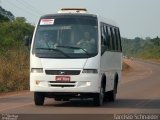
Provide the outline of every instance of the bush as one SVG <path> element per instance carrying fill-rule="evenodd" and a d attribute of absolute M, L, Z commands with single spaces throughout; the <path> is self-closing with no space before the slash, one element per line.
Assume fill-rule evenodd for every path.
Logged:
<path fill-rule="evenodd" d="M 22 51 L 18 50 L 10 50 L 6 52 L 5 55 L 1 56 L 0 59 L 0 84 L 1 84 L 0 88 L 0 92 L 5 92 L 16 91 L 25 90 L 29 88 L 29 56 L 28 58 L 29 54 L 27 51 L 23 50 Z"/>

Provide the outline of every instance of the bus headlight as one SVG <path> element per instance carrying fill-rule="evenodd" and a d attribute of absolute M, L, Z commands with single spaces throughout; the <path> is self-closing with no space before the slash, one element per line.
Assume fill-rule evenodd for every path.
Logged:
<path fill-rule="evenodd" d="M 86 82 L 86 84 L 87 86 L 91 86 L 91 82 Z"/>
<path fill-rule="evenodd" d="M 43 68 L 32 68 L 31 71 L 33 73 L 43 73 Z"/>
<path fill-rule="evenodd" d="M 94 73 L 94 74 L 98 73 L 98 70 L 96 69 L 83 69 L 82 73 Z"/>

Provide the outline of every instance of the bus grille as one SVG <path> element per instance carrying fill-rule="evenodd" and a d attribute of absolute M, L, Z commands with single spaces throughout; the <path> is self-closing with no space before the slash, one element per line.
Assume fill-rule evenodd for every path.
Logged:
<path fill-rule="evenodd" d="M 45 70 L 45 73 L 48 75 L 79 75 L 80 74 L 80 70 Z"/>

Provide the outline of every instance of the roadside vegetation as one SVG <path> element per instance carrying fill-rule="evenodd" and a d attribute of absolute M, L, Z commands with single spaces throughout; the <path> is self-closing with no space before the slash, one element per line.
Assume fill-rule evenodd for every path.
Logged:
<path fill-rule="evenodd" d="M 158 36 L 154 38 L 150 38 L 148 37 L 145 39 L 137 37 L 134 39 L 132 39 L 122 38 L 122 43 L 124 55 L 125 56 L 128 58 L 138 58 L 146 60 L 150 60 L 158 62 L 160 62 L 160 39 Z"/>
<path fill-rule="evenodd" d="M 25 42 L 24 40 L 25 36 L 31 36 L 34 28 L 35 27 L 26 22 L 25 18 L 21 17 L 15 18 L 14 17 L 10 12 L 6 11 L 0 7 L 0 11 L 4 13 L 2 14 L 0 14 L 0 92 L 4 92 L 17 91 L 24 90 L 28 89 L 29 79 L 29 51 L 27 47 L 25 46 Z"/>

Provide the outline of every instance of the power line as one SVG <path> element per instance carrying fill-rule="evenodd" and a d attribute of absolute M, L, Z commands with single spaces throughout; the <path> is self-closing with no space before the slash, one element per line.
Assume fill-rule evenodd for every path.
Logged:
<path fill-rule="evenodd" d="M 20 6 L 22 6 L 24 10 L 29 12 L 30 14 L 35 15 L 37 16 L 39 14 L 40 16 L 39 12 L 38 14 L 36 12 L 29 9 L 28 10 L 28 6 L 26 6 L 23 2 L 16 0 L 19 5 L 20 3 Z"/>
<path fill-rule="evenodd" d="M 9 5 L 13 7 L 13 6 L 19 10 L 21 11 L 23 11 L 29 15 L 33 15 L 34 18 L 36 16 L 36 17 L 40 17 L 36 14 L 24 8 L 24 7 L 21 7 L 16 4 L 14 2 L 11 2 L 11 0 L 7 2 L 9 2 Z M 14 5 L 12 6 L 12 5 Z"/>
<path fill-rule="evenodd" d="M 23 8 L 26 8 L 27 10 L 33 10 L 31 11 L 40 15 L 43 13 L 41 12 L 31 5 L 27 3 L 24 1 L 20 0 L 16 0 L 17 2 L 23 6 L 25 7 Z M 28 8 L 29 8 L 30 9 L 28 9 Z"/>
<path fill-rule="evenodd" d="M 28 11 L 28 10 L 24 8 L 19 6 L 13 2 L 10 1 L 12 0 L 9 0 L 8 2 L 8 6 L 9 4 L 12 8 L 14 6 L 16 8 L 21 11 L 23 11 L 34 18 L 38 19 L 36 18 L 38 17 L 39 19 L 39 15 L 35 14 L 34 12 Z"/>
<path fill-rule="evenodd" d="M 30 6 L 31 9 L 36 11 L 42 14 L 46 14 L 44 12 L 36 8 L 35 6 L 31 5 L 31 3 L 25 0 L 23 2 L 29 6 Z M 21 0 L 21 1 L 22 1 L 23 0 Z"/>

